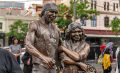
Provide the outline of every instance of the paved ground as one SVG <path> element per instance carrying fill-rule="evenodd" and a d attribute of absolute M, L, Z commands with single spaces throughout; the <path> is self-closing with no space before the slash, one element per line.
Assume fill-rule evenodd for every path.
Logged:
<path fill-rule="evenodd" d="M 103 73 L 102 67 L 101 64 L 96 64 L 94 60 L 91 60 L 87 62 L 92 65 L 96 68 L 97 72 L 98 73 Z M 115 60 L 112 64 L 112 72 L 110 73 L 115 73 L 115 69 L 116 67 Z M 23 68 L 23 64 L 21 64 L 21 68 Z"/>
<path fill-rule="evenodd" d="M 103 73 L 102 67 L 101 64 L 96 64 L 95 61 L 88 61 L 88 63 L 92 65 L 96 68 L 97 72 L 98 73 Z M 110 73 L 115 73 L 116 64 L 115 61 L 112 63 L 112 72 Z"/>

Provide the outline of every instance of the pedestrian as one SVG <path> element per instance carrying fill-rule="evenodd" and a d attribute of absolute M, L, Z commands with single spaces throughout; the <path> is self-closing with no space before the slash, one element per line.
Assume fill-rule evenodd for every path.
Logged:
<path fill-rule="evenodd" d="M 32 73 L 32 66 L 33 68 L 32 60 L 32 56 L 27 52 L 26 51 L 22 58 L 22 61 L 24 65 L 23 70 L 24 73 Z"/>
<path fill-rule="evenodd" d="M 6 50 L 1 48 L 0 51 L 0 73 L 23 73 L 19 65 L 15 59 L 16 58 L 12 55 L 14 54 L 12 54 Z"/>
<path fill-rule="evenodd" d="M 106 47 L 106 42 L 105 44 L 104 40 L 100 46 L 100 49 L 102 55 L 104 51 L 104 50 Z"/>
<path fill-rule="evenodd" d="M 15 57 L 18 63 L 20 64 L 20 56 L 22 48 L 21 47 L 19 43 L 18 44 L 18 39 L 17 38 L 13 38 L 13 42 L 10 46 L 9 49 L 10 47 L 11 52 Z"/>
<path fill-rule="evenodd" d="M 62 53 L 61 52 L 61 57 L 62 61 L 61 62 L 63 66 L 63 68 L 62 73 L 90 73 L 88 72 L 92 73 L 96 73 L 96 69 L 90 65 L 85 63 L 85 59 L 86 60 L 88 55 L 90 51 L 90 46 L 89 44 L 85 42 L 85 37 L 86 37 L 84 33 L 84 31 L 81 27 L 79 23 L 74 22 L 72 23 L 68 26 L 68 28 L 66 32 L 66 37 L 64 42 L 64 46 L 61 47 L 60 50 Z"/>
<path fill-rule="evenodd" d="M 48 3 L 43 6 L 39 20 L 34 21 L 29 24 L 29 28 L 27 33 L 25 42 L 27 51 L 32 55 L 33 66 L 32 73 L 56 73 L 56 68 L 55 64 L 56 62 L 55 58 L 56 54 L 55 56 L 56 51 L 59 47 L 61 45 L 60 42 L 60 32 L 56 25 L 53 23 L 56 17 L 56 15 L 58 12 L 57 5 L 54 3 Z"/>
<path fill-rule="evenodd" d="M 102 62 L 103 72 L 106 73 L 111 73 L 112 69 L 111 61 L 110 57 L 111 55 L 110 54 L 110 50 L 111 49 L 107 48 L 106 49 L 103 56 Z"/>

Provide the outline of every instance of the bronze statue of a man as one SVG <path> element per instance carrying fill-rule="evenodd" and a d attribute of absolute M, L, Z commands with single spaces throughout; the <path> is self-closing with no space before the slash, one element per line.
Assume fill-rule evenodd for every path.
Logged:
<path fill-rule="evenodd" d="M 95 73 L 94 68 L 91 67 L 91 65 L 86 64 L 85 61 L 90 51 L 90 48 L 89 43 L 88 45 L 85 41 L 85 36 L 84 32 L 79 23 L 74 22 L 72 23 L 68 26 L 68 28 L 66 34 L 66 38 L 64 42 L 64 46 L 61 46 L 60 52 L 61 51 L 62 51 L 61 56 L 62 62 L 61 60 L 63 67 L 62 73 Z M 92 71 L 88 70 L 90 69 L 94 69 Z"/>
<path fill-rule="evenodd" d="M 56 27 L 53 23 L 54 19 L 55 21 L 56 15 L 58 12 L 58 10 L 56 4 L 52 3 L 48 3 L 44 5 L 40 16 L 40 19 L 32 22 L 29 24 L 29 28 L 28 32 L 26 36 L 26 43 L 25 41 L 27 50 L 32 56 L 33 58 L 33 68 L 32 73 L 56 73 L 55 68 L 56 68 L 55 65 L 55 54 L 56 50 L 59 46 L 60 42 L 59 44 L 60 33 L 57 27 L 57 25 Z"/>

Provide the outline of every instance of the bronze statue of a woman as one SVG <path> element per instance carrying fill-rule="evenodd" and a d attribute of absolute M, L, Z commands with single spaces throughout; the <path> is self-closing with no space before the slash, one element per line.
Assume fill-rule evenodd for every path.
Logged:
<path fill-rule="evenodd" d="M 62 73 L 95 73 L 96 71 L 96 69 L 90 65 L 85 63 L 85 61 L 90 51 L 90 47 L 88 43 L 85 42 L 85 37 L 86 37 L 83 30 L 80 25 L 79 23 L 74 23 L 76 22 L 72 23 L 68 26 L 68 28 L 66 32 L 66 37 L 64 42 L 64 46 L 61 46 L 60 52 L 61 51 L 62 51 L 61 56 L 61 61 L 63 68 Z"/>

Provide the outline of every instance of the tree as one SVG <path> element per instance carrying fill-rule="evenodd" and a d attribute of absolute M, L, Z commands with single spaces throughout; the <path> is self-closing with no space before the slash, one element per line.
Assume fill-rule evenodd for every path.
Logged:
<path fill-rule="evenodd" d="M 69 7 L 63 4 L 58 5 L 58 9 L 59 11 L 58 15 L 59 17 L 56 21 L 56 22 L 58 25 L 58 27 L 63 28 L 68 26 L 68 24 L 72 22 L 72 20 L 74 13 L 73 8 L 74 10 L 74 0 L 70 0 L 70 6 Z M 94 13 L 94 15 L 100 14 L 94 9 L 94 10 L 90 8 L 89 9 L 89 5 L 90 5 L 88 1 L 86 0 L 84 2 L 80 2 L 80 0 L 76 0 L 75 6 L 76 4 L 75 9 L 76 7 L 75 11 L 76 9 L 75 13 L 76 11 L 75 20 L 80 18 L 81 20 L 84 16 L 86 19 L 90 19 Z"/>
<path fill-rule="evenodd" d="M 110 26 L 111 27 L 113 32 L 117 35 L 120 31 L 120 19 L 116 18 L 112 20 Z"/>
<path fill-rule="evenodd" d="M 18 20 L 16 21 L 11 25 L 10 26 L 10 31 L 7 33 L 8 37 L 15 36 L 18 40 L 23 41 L 27 32 L 28 28 L 28 23 L 24 23 L 22 20 Z"/>
<path fill-rule="evenodd" d="M 58 12 L 59 10 L 57 21 L 56 19 L 56 23 L 57 23 L 59 28 L 63 28 L 64 30 L 64 27 L 68 26 L 68 24 L 69 24 L 73 21 L 71 19 L 72 17 L 69 13 L 68 15 L 69 7 L 63 4 L 59 4 L 61 5 L 58 5 Z"/>

